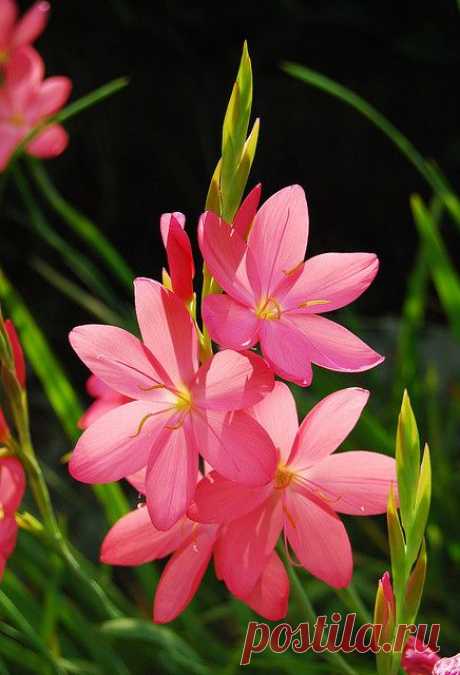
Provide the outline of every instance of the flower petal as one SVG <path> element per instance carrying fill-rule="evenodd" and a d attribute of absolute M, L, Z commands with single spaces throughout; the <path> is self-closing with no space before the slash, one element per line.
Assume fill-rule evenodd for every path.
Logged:
<path fill-rule="evenodd" d="M 194 596 L 203 577 L 211 557 L 217 533 L 217 528 L 206 526 L 198 526 L 187 542 L 171 557 L 162 574 L 156 592 L 154 602 L 154 613 L 153 618 L 155 623 L 166 623 L 176 618 L 187 606 Z"/>
<path fill-rule="evenodd" d="M 254 263 L 261 283 L 261 295 L 270 296 L 282 279 L 303 262 L 307 245 L 308 233 L 308 210 L 304 191 L 300 186 L 294 185 L 285 188 L 272 195 L 262 206 L 257 213 L 248 240 L 248 244 L 253 256 L 248 258 L 248 270 L 249 274 L 253 273 L 252 267 Z"/>
<path fill-rule="evenodd" d="M 0 0 L 0 14 L 1 18 L 0 25 L 0 52 L 8 48 L 11 34 L 17 18 L 17 7 L 14 0 Z"/>
<path fill-rule="evenodd" d="M 190 240 L 184 229 L 184 222 L 181 223 L 173 214 L 163 214 L 161 221 L 162 235 L 167 228 L 165 246 L 167 254 L 169 271 L 172 282 L 172 287 L 174 291 L 180 298 L 186 302 L 190 300 L 193 296 L 193 280 L 195 272 L 192 250 Z M 164 219 L 169 216 L 169 220 Z"/>
<path fill-rule="evenodd" d="M 358 372 L 367 370 L 374 367 L 383 361 L 384 357 L 377 353 L 351 332 L 342 326 L 330 320 L 320 316 L 294 313 L 287 313 L 283 315 L 283 319 L 302 333 L 308 341 L 309 347 L 309 357 L 312 362 L 327 369 L 346 372 Z"/>
<path fill-rule="evenodd" d="M 23 15 L 16 25 L 12 37 L 12 46 L 15 48 L 34 42 L 38 36 L 42 33 L 48 20 L 50 6 L 48 2 L 39 0 Z"/>
<path fill-rule="evenodd" d="M 108 399 L 103 399 L 97 400 L 90 405 L 86 411 L 78 421 L 78 427 L 83 430 L 87 429 L 93 423 L 111 410 L 120 406 L 124 402 L 129 401 L 124 396 L 122 401 L 116 401 Z"/>
<path fill-rule="evenodd" d="M 255 418 L 268 433 L 273 441 L 274 445 L 280 452 L 281 459 L 286 463 L 299 428 L 296 402 L 288 386 L 280 381 L 276 381 L 272 392 L 267 395 L 248 412 Z"/>
<path fill-rule="evenodd" d="M 189 537 L 193 528 L 193 523 L 185 518 L 178 522 L 168 531 L 157 530 L 152 523 L 146 505 L 130 512 L 117 521 L 107 534 L 102 544 L 100 558 L 101 562 L 112 565 L 136 566 L 167 556 L 181 546 Z"/>
<path fill-rule="evenodd" d="M 44 64 L 42 59 L 36 50 L 28 46 L 24 46 L 14 51 L 6 67 L 5 74 L 4 94 L 7 96 L 12 107 L 11 110 L 21 114 L 26 112 L 28 103 L 43 79 L 44 73 Z"/>
<path fill-rule="evenodd" d="M 161 215 L 160 220 L 160 230 L 163 244 L 166 251 L 169 231 L 170 226 L 172 217 L 177 221 L 183 230 L 185 226 L 186 219 L 184 214 L 180 212 L 174 212 L 170 213 L 165 213 Z"/>
<path fill-rule="evenodd" d="M 272 485 L 261 487 L 248 487 L 226 479 L 216 472 L 212 471 L 198 483 L 193 502 L 188 511 L 189 516 L 192 520 L 204 523 L 227 523 L 239 518 L 253 510 L 268 498 L 272 490 Z"/>
<path fill-rule="evenodd" d="M 333 393 L 322 399 L 308 414 L 302 422 L 289 462 L 292 468 L 305 468 L 319 461 L 336 450 L 354 428 L 369 397 L 369 391 L 358 388 L 347 388 Z"/>
<path fill-rule="evenodd" d="M 262 188 L 260 182 L 250 191 L 242 203 L 235 216 L 233 222 L 233 227 L 243 239 L 246 239 L 254 220 L 260 201 Z"/>
<path fill-rule="evenodd" d="M 377 255 L 368 253 L 326 253 L 309 259 L 305 263 L 299 277 L 283 299 L 283 305 L 286 309 L 299 310 L 306 313 L 318 313 L 332 311 L 349 304 L 361 295 L 369 286 L 377 274 L 379 263 Z"/>
<path fill-rule="evenodd" d="M 152 450 L 146 476 L 146 488 L 147 504 L 152 522 L 157 529 L 165 531 L 174 526 L 185 514 L 193 498 L 197 483 L 198 467 L 198 452 L 187 421 L 176 429 L 173 425 L 164 429 Z"/>
<path fill-rule="evenodd" d="M 4 457 L 0 459 L 0 505 L 4 513 L 8 515 L 14 514 L 19 507 L 25 490 L 25 474 L 21 463 L 15 457 Z"/>
<path fill-rule="evenodd" d="M 224 347 L 238 350 L 247 349 L 254 346 L 258 339 L 259 320 L 253 310 L 225 294 L 214 294 L 206 297 L 203 304 L 203 316 L 204 322 L 213 340 Z"/>
<path fill-rule="evenodd" d="M 196 445 L 209 464 L 225 477 L 236 482 L 252 487 L 265 485 L 272 480 L 276 468 L 277 456 L 273 443 L 267 433 L 250 415 L 242 411 L 224 412 L 208 410 L 195 412 L 192 416 L 193 429 L 196 441 Z"/>
<path fill-rule="evenodd" d="M 263 355 L 277 375 L 300 386 L 308 386 L 312 380 L 312 369 L 308 342 L 303 334 L 294 327 L 281 320 L 261 321 L 260 334 L 260 344 Z"/>
<path fill-rule="evenodd" d="M 136 491 L 140 494 L 145 496 L 145 483 L 147 468 L 145 465 L 144 467 L 132 474 L 131 474 L 125 478 Z"/>
<path fill-rule="evenodd" d="M 390 486 L 397 486 L 395 459 L 378 453 L 365 451 L 350 451 L 328 456 L 321 461 L 315 464 L 303 474 L 308 482 L 318 488 L 323 496 L 335 511 L 351 515 L 374 515 L 386 512 Z"/>
<path fill-rule="evenodd" d="M 148 463 L 151 449 L 171 413 L 163 413 L 164 404 L 152 402 L 136 401 L 120 406 L 104 415 L 85 430 L 77 443 L 69 464 L 69 471 L 74 478 L 80 481 L 90 483 L 103 483 L 118 480 L 136 472 Z"/>
<path fill-rule="evenodd" d="M 285 530 L 288 540 L 301 564 L 312 574 L 334 588 L 346 587 L 351 581 L 353 565 L 351 546 L 347 533 L 343 524 L 336 514 L 324 503 L 307 498 L 289 489 L 286 493 L 285 513 Z"/>
<path fill-rule="evenodd" d="M 275 494 L 251 512 L 227 525 L 219 539 L 216 549 L 217 566 L 219 571 L 219 575 L 225 582 L 230 591 L 239 597 L 246 596 L 252 592 L 266 565 L 275 547 L 282 529 L 283 521 L 282 500 Z"/>
<path fill-rule="evenodd" d="M 208 268 L 219 284 L 226 292 L 241 303 L 253 307 L 255 303 L 255 293 L 258 294 L 259 288 L 253 290 L 252 285 L 254 279 L 249 280 L 246 267 L 247 261 L 251 256 L 246 244 L 238 232 L 215 214 L 211 212 L 205 212 L 200 219 L 198 229 L 198 235 L 201 252 Z"/>
<path fill-rule="evenodd" d="M 54 114 L 65 104 L 70 95 L 72 87 L 72 83 L 69 78 L 61 76 L 56 76 L 45 79 L 35 94 L 27 110 L 27 114 L 29 119 L 33 124 L 44 117 Z"/>
<path fill-rule="evenodd" d="M 266 619 L 272 621 L 278 621 L 285 617 L 288 611 L 289 591 L 289 579 L 284 565 L 275 551 L 273 551 L 258 581 L 250 594 L 241 598 L 247 605 L 257 613 Z"/>
<path fill-rule="evenodd" d="M 192 394 L 193 402 L 201 408 L 225 411 L 243 409 L 258 402 L 274 388 L 274 376 L 272 371 L 261 357 L 249 351 L 242 353 L 231 350 L 224 350 L 217 353 L 205 362 L 198 372 L 192 387 Z"/>
<path fill-rule="evenodd" d="M 136 278 L 135 283 L 135 301 L 137 318 L 144 342 L 167 373 L 175 385 L 188 384 L 193 377 L 198 367 L 198 340 L 194 324 L 182 301 L 173 293 L 164 288 L 160 283 L 148 278 Z"/>
<path fill-rule="evenodd" d="M 51 158 L 59 156 L 67 147 L 69 140 L 69 136 L 63 127 L 58 124 L 53 124 L 49 126 L 27 145 L 27 152 L 35 157 L 44 158 Z"/>

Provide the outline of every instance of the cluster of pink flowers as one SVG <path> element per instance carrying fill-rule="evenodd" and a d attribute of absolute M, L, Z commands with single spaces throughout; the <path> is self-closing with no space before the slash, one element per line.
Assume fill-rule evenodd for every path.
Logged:
<path fill-rule="evenodd" d="M 29 154 L 43 158 L 54 157 L 62 153 L 68 144 L 68 137 L 63 127 L 55 123 L 46 124 L 48 118 L 57 112 L 65 103 L 70 95 L 71 83 L 67 77 L 52 77 L 44 79 L 44 63 L 37 51 L 31 45 L 44 29 L 48 18 L 49 6 L 47 2 L 37 1 L 22 18 L 18 20 L 18 10 L 14 0 L 0 0 L 0 171 L 4 170 L 16 149 L 32 131 L 43 125 L 43 129 L 27 145 L 26 149 Z"/>
<path fill-rule="evenodd" d="M 163 273 L 164 284 L 143 277 L 135 280 L 135 304 L 141 339 L 114 326 L 88 325 L 75 328 L 69 336 L 74 350 L 93 373 L 87 388 L 96 399 L 80 423 L 85 429 L 70 460 L 70 473 L 81 482 L 98 483 L 129 479 L 145 497 L 145 504 L 123 517 L 106 535 L 100 558 L 110 564 L 137 565 L 172 554 L 155 592 L 154 621 L 163 623 L 174 619 L 191 601 L 213 556 L 216 573 L 232 593 L 264 617 L 275 620 L 286 616 L 289 592 L 288 574 L 275 549 L 280 537 L 305 569 L 334 588 L 346 587 L 351 580 L 353 566 L 351 544 L 339 514 L 370 515 L 385 512 L 390 486 L 396 483 L 394 459 L 372 451 L 353 451 L 333 454 L 356 424 L 370 394 L 361 388 L 348 388 L 331 394 L 317 404 L 299 426 L 294 397 L 286 384 L 275 380 L 275 374 L 305 387 L 312 381 L 312 364 L 340 371 L 363 371 L 380 363 L 383 358 L 345 328 L 320 314 L 340 308 L 357 298 L 371 283 L 379 267 L 375 254 L 329 253 L 303 261 L 308 235 L 308 210 L 303 190 L 297 185 L 280 190 L 259 208 L 260 185 L 247 196 L 231 225 L 209 211 L 202 215 L 198 229 L 199 244 L 207 268 L 223 291 L 204 297 L 203 322 L 220 350 L 199 362 L 202 337 L 194 316 L 194 264 L 184 216 L 178 212 L 161 216 L 161 230 L 170 270 Z"/>

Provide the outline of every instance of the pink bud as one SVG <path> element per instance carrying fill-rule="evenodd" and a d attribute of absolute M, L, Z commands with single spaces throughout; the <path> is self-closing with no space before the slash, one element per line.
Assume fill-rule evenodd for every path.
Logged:
<path fill-rule="evenodd" d="M 10 431 L 2 410 L 0 407 L 0 443 L 6 443 L 10 434 Z"/>
<path fill-rule="evenodd" d="M 21 344 L 15 328 L 13 322 L 9 319 L 5 321 L 5 327 L 9 340 L 13 355 L 15 367 L 16 376 L 22 388 L 24 388 L 26 383 L 26 370 L 24 356 Z"/>

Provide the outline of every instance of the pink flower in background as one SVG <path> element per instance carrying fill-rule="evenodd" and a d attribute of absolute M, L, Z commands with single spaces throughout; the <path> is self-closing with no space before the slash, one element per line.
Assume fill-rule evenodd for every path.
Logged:
<path fill-rule="evenodd" d="M 0 66 L 6 64 L 16 49 L 23 46 L 32 44 L 43 31 L 47 23 L 50 6 L 48 2 L 39 1 L 34 3 L 30 9 L 18 20 L 18 7 L 14 0 L 0 0 Z"/>
<path fill-rule="evenodd" d="M 460 675 L 460 654 L 455 655 L 457 656 L 442 658 L 436 662 L 434 666 L 432 671 L 433 675 Z M 423 671 L 420 671 L 420 675 L 423 675 Z"/>
<path fill-rule="evenodd" d="M 220 574 L 234 594 L 243 595 L 251 591 L 283 531 L 300 563 L 312 574 L 333 587 L 347 587 L 352 575 L 352 553 L 347 533 L 337 513 L 352 515 L 371 515 L 386 512 L 390 484 L 396 484 L 395 460 L 376 452 L 356 451 L 332 454 L 354 427 L 368 398 L 368 391 L 354 388 L 338 391 L 326 397 L 313 408 L 299 428 L 294 398 L 285 384 L 276 381 L 274 390 L 253 408 L 252 414 L 268 432 L 279 452 L 278 465 L 269 484 L 263 487 L 251 488 L 233 483 L 213 471 L 199 483 L 189 515 L 194 521 L 226 524 L 226 535 L 218 543 L 216 557 Z"/>
<path fill-rule="evenodd" d="M 212 338 L 222 346 L 234 349 L 247 349 L 259 342 L 264 356 L 279 376 L 303 386 L 312 383 L 312 363 L 333 370 L 351 372 L 367 370 L 379 364 L 384 359 L 344 327 L 318 315 L 345 306 L 361 295 L 374 279 L 378 269 L 378 258 L 372 253 L 330 253 L 316 256 L 304 262 L 308 233 L 308 211 L 303 190 L 298 186 L 291 186 L 278 192 L 265 202 L 257 212 L 246 243 L 240 234 L 240 227 L 231 227 L 213 213 L 207 212 L 200 219 L 199 240 L 202 253 L 209 270 L 226 293 L 211 295 L 205 298 L 203 312 L 204 320 Z"/>
<path fill-rule="evenodd" d="M 0 457 L 0 579 L 3 574 L 7 560 L 12 553 L 15 547 L 17 535 L 17 526 L 15 518 L 15 514 L 21 502 L 25 488 L 25 477 L 23 468 L 21 464 L 16 458 L 10 457 Z"/>
<path fill-rule="evenodd" d="M 81 418 L 78 423 L 79 428 L 85 429 L 107 412 L 131 400 L 131 399 L 121 394 L 107 386 L 102 380 L 94 375 L 91 375 L 86 382 L 86 389 L 89 395 L 96 399 L 90 406 Z"/>
<path fill-rule="evenodd" d="M 4 170 L 16 148 L 32 129 L 58 111 L 68 99 L 71 89 L 71 81 L 66 77 L 51 77 L 44 80 L 44 65 L 42 59 L 32 47 L 22 47 L 14 52 L 5 69 L 4 81 L 0 87 L 0 171 Z M 29 143 L 26 149 L 29 154 L 43 158 L 55 157 L 63 152 L 68 143 L 67 132 L 58 124 L 50 124 Z"/>
<path fill-rule="evenodd" d="M 149 279 L 140 278 L 135 281 L 136 311 L 143 342 L 123 329 L 110 326 L 92 325 L 76 327 L 70 334 L 70 343 L 87 367 L 110 388 L 133 400 L 108 412 L 91 425 L 80 437 L 70 462 L 70 472 L 78 480 L 91 483 L 111 482 L 130 475 L 146 466 L 147 505 L 153 522 L 158 529 L 167 530 L 185 514 L 195 492 L 199 453 L 223 475 L 248 485 L 262 485 L 270 481 L 276 462 L 276 455 L 271 438 L 252 416 L 242 411 L 262 399 L 274 386 L 273 374 L 261 357 L 249 352 L 245 354 L 229 350 L 221 351 L 199 367 L 197 335 L 194 324 L 182 301 L 159 283 Z"/>
<path fill-rule="evenodd" d="M 4 323 L 12 351 L 17 379 L 22 388 L 24 388 L 26 384 L 26 368 L 23 350 L 13 322 L 8 318 Z"/>
<path fill-rule="evenodd" d="M 440 661 L 440 657 L 429 647 L 411 635 L 408 640 L 405 648 L 401 664 L 405 672 L 409 675 L 428 675 L 435 672 L 444 673 L 444 671 L 433 670 L 434 666 Z M 446 671 L 446 675 L 454 675 L 454 673 L 451 674 L 450 671 Z M 448 660 L 443 658 L 443 661 Z M 460 674 L 460 670 L 457 672 Z"/>
<path fill-rule="evenodd" d="M 145 506 L 141 506 L 120 519 L 111 529 L 104 540 L 101 550 L 101 561 L 113 565 L 137 566 L 173 554 L 163 571 L 155 593 L 154 606 L 154 622 L 165 623 L 173 620 L 184 610 L 193 598 L 202 580 L 220 537 L 225 536 L 218 525 L 195 523 L 186 517 L 181 518 L 169 531 L 160 531 L 154 527 Z M 277 554 L 273 552 L 252 591 L 240 599 L 265 618 L 275 621 L 284 617 L 287 611 L 289 591 L 289 581 L 283 565 Z M 138 484 L 138 488 L 142 493 L 142 486 Z"/>
<path fill-rule="evenodd" d="M 185 225 L 185 215 L 179 212 L 173 213 L 166 213 L 161 216 L 160 223 L 161 234 L 167 254 L 168 264 L 172 290 L 185 302 L 189 302 L 193 297 L 193 280 L 195 272 L 192 250 L 189 238 L 184 229 Z"/>

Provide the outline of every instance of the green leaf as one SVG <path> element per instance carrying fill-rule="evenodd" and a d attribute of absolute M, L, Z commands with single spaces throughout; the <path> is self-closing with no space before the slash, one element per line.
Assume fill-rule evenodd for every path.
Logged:
<path fill-rule="evenodd" d="M 419 608 L 423 592 L 425 582 L 427 565 L 427 558 L 425 542 L 423 539 L 418 559 L 411 574 L 407 585 L 404 606 L 404 623 L 410 624 L 415 623 Z"/>
<path fill-rule="evenodd" d="M 415 515 L 414 511 L 420 464 L 420 442 L 416 420 L 411 405 L 408 393 L 405 391 L 403 397 L 398 423 L 396 439 L 396 461 L 401 518 L 406 534 L 411 528 Z"/>
<path fill-rule="evenodd" d="M 414 195 L 411 200 L 411 206 L 418 232 L 425 245 L 431 274 L 441 303 L 448 318 L 454 335 L 460 341 L 460 278 L 456 271 L 437 227 L 430 213 L 419 196 Z"/>
<path fill-rule="evenodd" d="M 417 169 L 431 187 L 439 196 L 453 217 L 456 223 L 460 226 L 460 200 L 449 185 L 447 180 L 438 168 L 426 160 L 410 141 L 374 107 L 354 92 L 331 79 L 313 70 L 298 64 L 285 62 L 281 66 L 284 71 L 291 76 L 330 94 L 348 104 L 367 118 L 388 137 Z"/>
<path fill-rule="evenodd" d="M 407 534 L 407 553 L 408 565 L 411 566 L 416 558 L 423 540 L 429 513 L 431 500 L 431 469 L 430 454 L 428 445 L 426 443 L 424 451 L 417 488 L 415 504 L 415 515 L 413 523 Z"/>
<path fill-rule="evenodd" d="M 398 606 L 398 599 L 401 597 L 405 582 L 405 572 L 406 568 L 405 555 L 405 541 L 403 532 L 398 514 L 394 494 L 391 486 L 389 495 L 387 511 L 387 522 L 390 550 L 393 588 L 396 600 L 397 608 Z"/>

